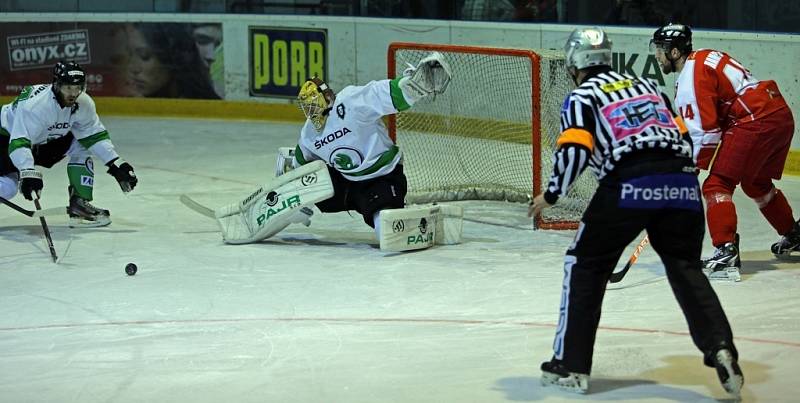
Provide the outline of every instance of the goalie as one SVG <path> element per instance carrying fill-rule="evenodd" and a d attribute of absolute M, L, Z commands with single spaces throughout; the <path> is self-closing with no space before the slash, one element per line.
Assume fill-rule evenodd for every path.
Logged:
<path fill-rule="evenodd" d="M 384 250 L 407 250 L 420 248 L 406 245 L 394 248 L 387 244 L 386 233 L 382 234 L 381 222 L 387 222 L 390 228 L 403 219 L 416 218 L 414 225 L 398 225 L 387 234 L 397 233 L 411 244 L 432 245 L 435 228 L 428 229 L 442 210 L 449 208 L 448 214 L 454 214 L 451 207 L 436 206 L 414 209 L 404 209 L 407 181 L 403 172 L 402 153 L 389 136 L 381 117 L 410 109 L 420 99 L 445 93 L 450 80 L 450 68 L 440 53 L 434 52 L 421 60 L 416 67 L 410 66 L 399 78 L 372 81 L 362 86 L 347 86 L 337 94 L 319 77 L 310 78 L 301 86 L 297 101 L 307 120 L 302 128 L 296 148 L 284 147 L 279 150 L 275 180 L 241 202 L 215 212 L 227 243 L 245 243 L 261 241 L 275 234 L 292 223 L 309 223 L 312 203 L 325 213 L 355 210 L 362 215 L 365 223 L 374 228 Z M 274 207 L 263 207 L 264 195 L 272 195 L 282 200 L 273 199 Z M 400 227 L 417 227 L 413 241 Z M 274 217 L 262 224 L 264 211 L 275 211 Z M 387 213 L 381 218 L 382 210 Z"/>

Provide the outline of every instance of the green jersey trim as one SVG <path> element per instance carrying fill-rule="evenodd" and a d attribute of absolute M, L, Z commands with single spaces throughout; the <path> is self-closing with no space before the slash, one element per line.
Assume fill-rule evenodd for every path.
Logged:
<path fill-rule="evenodd" d="M 399 152 L 399 147 L 393 145 L 390 149 L 381 154 L 381 155 L 375 163 L 369 167 L 363 170 L 353 173 L 348 173 L 342 172 L 343 175 L 354 177 L 363 176 L 371 174 L 386 166 L 392 162 Z"/>
<path fill-rule="evenodd" d="M 411 107 L 405 99 L 401 89 L 399 83 L 403 76 L 400 76 L 390 81 L 390 93 L 393 103 L 395 107 L 398 111 L 403 111 L 407 110 Z"/>
<path fill-rule="evenodd" d="M 9 155 L 15 151 L 16 150 L 22 148 L 26 148 L 30 149 L 31 147 L 31 142 L 29 139 L 23 138 L 18 138 L 10 141 L 8 148 L 8 153 Z"/>
<path fill-rule="evenodd" d="M 107 131 L 104 131 L 97 133 L 88 137 L 78 140 L 81 145 L 88 149 L 95 144 L 101 141 L 106 140 L 110 140 L 110 137 Z"/>
<path fill-rule="evenodd" d="M 294 156 L 297 161 L 300 165 L 304 165 L 308 163 L 305 159 L 303 155 L 302 151 L 299 145 L 299 144 L 295 147 Z"/>

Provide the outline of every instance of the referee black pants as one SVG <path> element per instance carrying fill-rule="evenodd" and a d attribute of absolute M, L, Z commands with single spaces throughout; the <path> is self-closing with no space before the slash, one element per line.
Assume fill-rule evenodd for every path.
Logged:
<path fill-rule="evenodd" d="M 593 349 L 601 315 L 601 308 L 607 282 L 626 246 L 637 239 L 642 230 L 646 230 L 652 247 L 662 260 L 669 283 L 686 319 L 694 344 L 704 353 L 706 366 L 711 364 L 710 358 L 720 347 L 728 348 L 738 358 L 733 342 L 731 328 L 716 294 L 701 269 L 701 251 L 704 232 L 704 216 L 699 199 L 695 209 L 673 208 L 636 208 L 620 207 L 622 183 L 609 180 L 601 183 L 583 216 L 575 240 L 566 253 L 559 320 L 554 346 L 554 359 L 561 362 L 568 371 L 587 374 L 591 372 Z"/>

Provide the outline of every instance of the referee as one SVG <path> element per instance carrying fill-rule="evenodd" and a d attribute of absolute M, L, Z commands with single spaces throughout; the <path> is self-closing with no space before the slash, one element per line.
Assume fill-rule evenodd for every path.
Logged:
<path fill-rule="evenodd" d="M 599 181 L 599 186 L 582 218 L 574 241 L 566 252 L 561 303 L 552 359 L 542 364 L 542 385 L 555 385 L 573 392 L 584 393 L 588 392 L 593 350 L 606 284 L 624 249 L 645 229 L 653 247 L 663 262 L 669 283 L 687 321 L 693 341 L 703 354 L 705 365 L 716 368 L 723 388 L 737 397 L 744 380 L 737 362 L 738 357 L 729 323 L 717 297 L 701 269 L 701 252 L 704 233 L 704 219 L 701 194 L 692 159 L 692 146 L 681 118 L 676 116 L 668 99 L 654 81 L 611 71 L 611 43 L 600 27 L 574 30 L 565 44 L 566 68 L 577 86 L 564 100 L 561 116 L 561 132 L 555 154 L 553 172 L 546 189 L 531 202 L 528 215 L 533 216 L 556 203 L 561 195 L 566 194 L 582 171 L 589 167 Z"/>

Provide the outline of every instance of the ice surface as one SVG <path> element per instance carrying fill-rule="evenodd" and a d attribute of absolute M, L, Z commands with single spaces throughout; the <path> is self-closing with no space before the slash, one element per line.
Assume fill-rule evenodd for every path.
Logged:
<path fill-rule="evenodd" d="M 104 118 L 120 154 L 135 167 L 141 184 L 127 197 L 99 165 L 94 204 L 112 210 L 112 226 L 96 229 L 68 229 L 65 216 L 48 218 L 61 263 L 51 264 L 37 221 L 0 207 L 0 402 L 401 402 L 604 401 L 659 402 L 710 401 L 727 398 L 712 369 L 703 366 L 654 252 L 647 248 L 626 278 L 607 292 L 595 353 L 590 395 L 579 396 L 539 386 L 539 364 L 550 357 L 560 295 L 563 255 L 573 232 L 532 231 L 522 204 L 463 202 L 470 220 L 464 223 L 464 244 L 405 254 L 380 253 L 372 231 L 356 214 L 315 214 L 311 228 L 294 226 L 268 242 L 243 246 L 224 246 L 214 222 L 182 206 L 177 198 L 184 193 L 213 208 L 240 199 L 273 175 L 276 147 L 294 144 L 298 125 L 203 120 Z M 742 239 L 744 280 L 740 283 L 714 283 L 733 326 L 746 380 L 743 396 L 746 401 L 796 401 L 800 368 L 800 263 L 778 263 L 767 251 L 777 237 L 742 192 L 736 195 Z M 45 171 L 44 208 L 67 204 L 67 182 L 64 164 Z M 788 177 L 779 184 L 800 213 L 800 178 Z M 129 278 L 123 269 L 129 261 L 138 264 L 138 275 Z M 31 208 L 20 196 L 13 200 Z"/>

